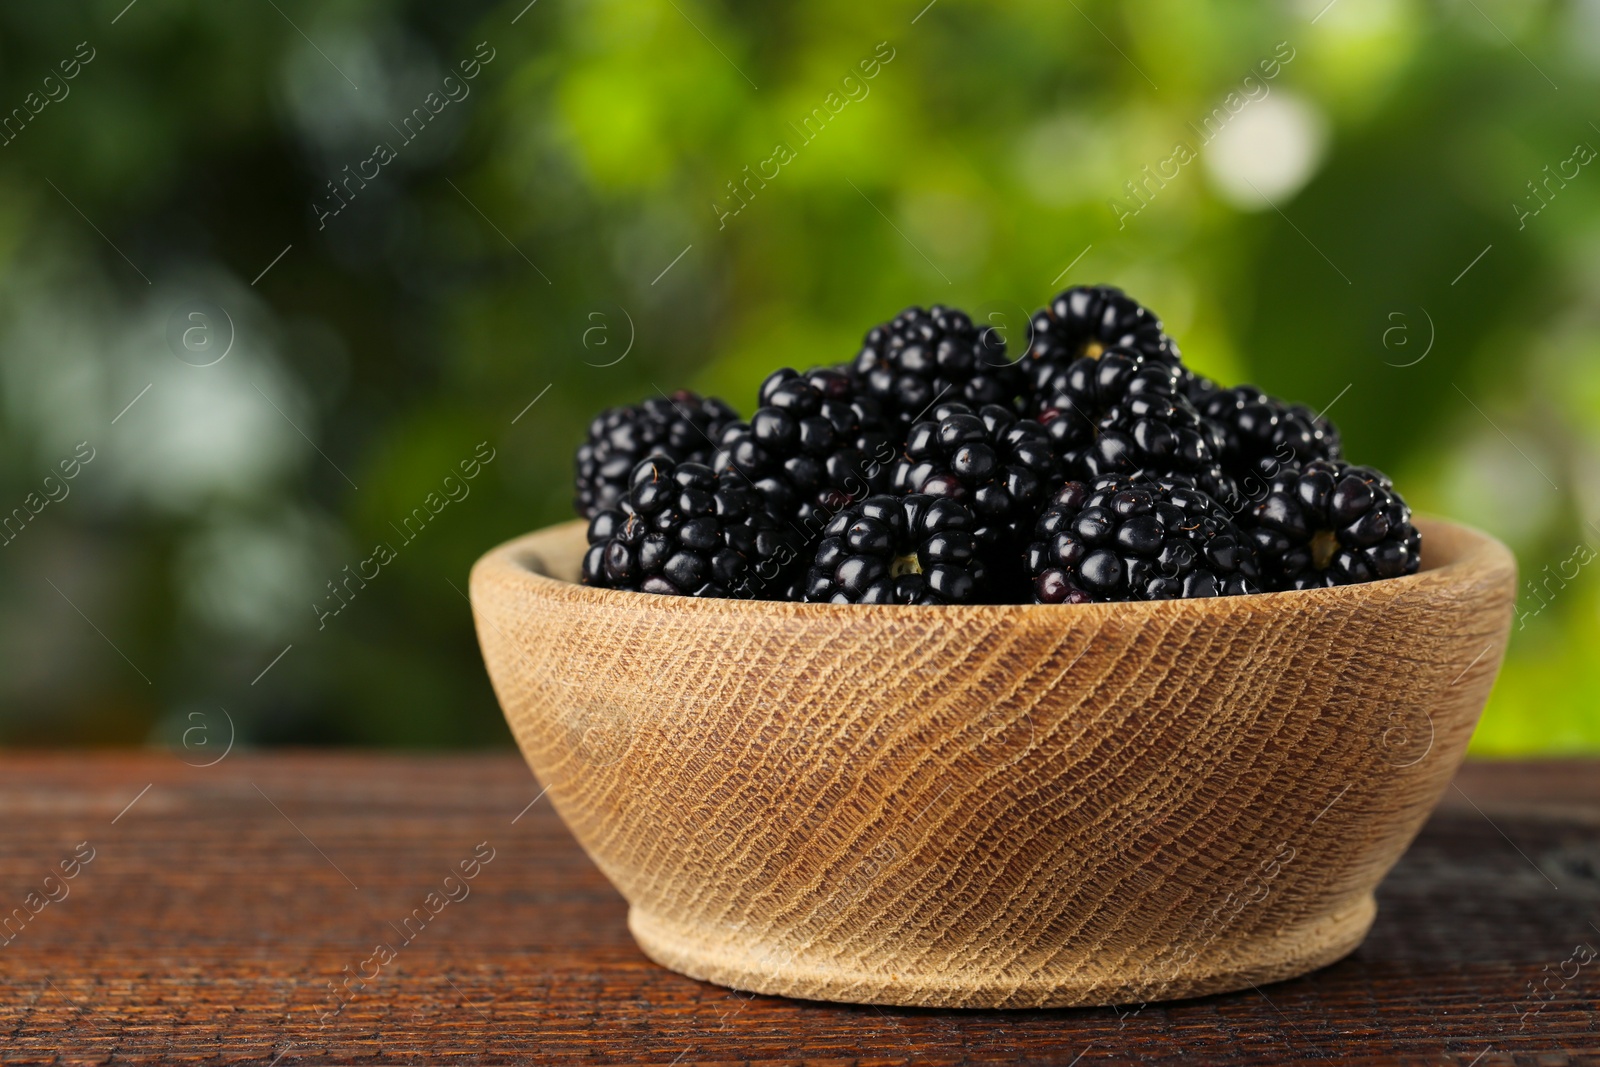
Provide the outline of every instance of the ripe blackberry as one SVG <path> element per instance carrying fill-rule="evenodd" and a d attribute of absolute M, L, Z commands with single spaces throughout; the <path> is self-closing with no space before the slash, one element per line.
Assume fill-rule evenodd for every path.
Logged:
<path fill-rule="evenodd" d="M 893 435 L 887 429 L 879 406 L 847 373 L 836 369 L 814 369 L 803 375 L 785 367 L 769 376 L 759 390 L 759 407 L 748 423 L 732 423 L 724 429 L 711 465 L 717 470 L 736 470 L 761 491 L 774 515 L 783 521 L 808 520 L 820 511 L 827 515 L 886 486 L 896 451 Z"/>
<path fill-rule="evenodd" d="M 704 464 L 656 457 L 643 460 L 632 475 L 630 489 L 617 508 L 598 511 L 588 528 L 590 546 L 583 560 L 581 575 L 583 584 L 649 593 L 703 597 L 758 596 L 763 589 L 781 590 L 785 532 L 766 509 L 762 496 L 735 472 L 717 473 Z"/>
<path fill-rule="evenodd" d="M 1133 393 L 1107 410 L 1094 425 L 1076 408 L 1047 408 L 1039 414 L 1070 475 L 1086 479 L 1115 476 L 1137 477 L 1151 475 L 1175 478 L 1204 491 L 1218 501 L 1236 497 L 1238 489 L 1219 461 L 1223 445 L 1219 433 L 1202 418 L 1183 396 L 1156 391 Z"/>
<path fill-rule="evenodd" d="M 599 511 L 616 506 L 628 490 L 630 476 L 640 461 L 653 455 L 675 460 L 709 462 L 718 438 L 727 425 L 738 420 L 737 413 L 718 398 L 705 398 L 683 389 L 667 397 L 654 397 L 635 405 L 610 408 L 591 421 L 587 439 L 576 451 L 576 509 L 581 516 L 591 520 Z"/>
<path fill-rule="evenodd" d="M 959 501 L 922 494 L 902 496 L 873 495 L 832 517 L 803 586 L 807 602 L 879 604 L 947 604 L 976 602 L 987 590 L 987 572 L 974 531 L 978 525 L 970 510 Z"/>
<path fill-rule="evenodd" d="M 963 403 L 936 404 L 931 418 L 912 425 L 903 456 L 894 469 L 892 488 L 898 493 L 921 493 L 960 501 L 971 510 L 978 524 L 974 531 L 980 543 L 995 551 L 992 559 L 1015 556 L 1025 542 L 1047 494 L 1062 478 L 1061 462 L 1047 433 L 1036 421 L 1020 419 L 1009 409 L 989 404 L 975 411 Z"/>
<path fill-rule="evenodd" d="M 1178 365 L 1181 359 L 1176 345 L 1164 332 L 1159 317 L 1113 286 L 1074 286 L 1057 295 L 1047 307 L 1035 313 L 1030 324 L 1030 347 L 1022 361 L 1025 365 L 1051 364 L 1062 368 L 1081 358 L 1098 359 L 1106 349 L 1125 348 L 1154 361 Z"/>
<path fill-rule="evenodd" d="M 1170 396 L 1182 393 L 1183 369 L 1178 365 L 1147 357 L 1132 348 L 1109 347 L 1094 357 L 1082 356 L 1065 363 L 1042 361 L 1028 364 L 1029 386 L 1026 400 L 1028 413 L 1035 415 L 1048 408 L 1077 410 L 1095 422 L 1111 407 L 1133 395 L 1153 393 Z"/>
<path fill-rule="evenodd" d="M 1034 542 L 1026 549 L 1025 564 L 1035 603 L 1077 603 L 1210 597 L 1258 592 L 1259 574 L 1253 544 L 1215 501 L 1202 492 L 1165 479 L 1136 482 L 1123 478 L 1104 478 L 1092 482 L 1070 481 L 1060 488 L 1037 522 Z"/>
<path fill-rule="evenodd" d="M 1196 406 L 1202 416 L 1219 429 L 1224 444 L 1221 462 L 1239 480 L 1250 474 L 1273 474 L 1284 464 L 1301 465 L 1316 460 L 1337 460 L 1341 458 L 1340 436 L 1333 424 L 1302 405 L 1288 404 L 1247 384 L 1230 389 L 1213 388 Z"/>
<path fill-rule="evenodd" d="M 1375 469 L 1327 460 L 1315 460 L 1300 467 L 1286 467 L 1272 478 L 1265 498 L 1253 510 L 1251 535 L 1268 583 L 1275 589 L 1301 589 L 1360 583 L 1415 573 L 1420 563 L 1420 534 L 1411 522 L 1410 509 L 1385 475 Z"/>
<path fill-rule="evenodd" d="M 966 403 L 976 406 L 991 404 L 1014 407 L 1021 387 L 1020 372 L 1007 356 L 1003 339 L 995 328 L 977 328 L 966 313 L 936 304 L 930 308 L 912 307 L 868 332 L 853 365 L 854 372 L 888 415 L 903 427 L 925 416 L 934 404 L 945 401 Z"/>

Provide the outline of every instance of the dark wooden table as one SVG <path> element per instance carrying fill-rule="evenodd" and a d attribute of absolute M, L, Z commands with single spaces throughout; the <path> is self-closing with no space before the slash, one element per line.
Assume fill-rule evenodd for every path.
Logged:
<path fill-rule="evenodd" d="M 1470 764 L 1410 852 L 1382 888 L 1376 929 L 1355 955 L 1312 976 L 1247 992 L 1141 1009 L 966 1012 L 843 1006 L 742 994 L 674 975 L 645 960 L 626 934 L 623 903 L 568 835 L 514 754 L 425 758 L 362 754 L 232 754 L 209 768 L 196 752 L 128 754 L 14 754 L 0 759 L 0 914 L 11 917 L 0 937 L 0 1062 L 11 1063 L 740 1063 L 1232 1063 L 1599 1064 L 1600 928 L 1600 763 Z M 379 941 L 397 947 L 390 959 L 373 953 Z"/>

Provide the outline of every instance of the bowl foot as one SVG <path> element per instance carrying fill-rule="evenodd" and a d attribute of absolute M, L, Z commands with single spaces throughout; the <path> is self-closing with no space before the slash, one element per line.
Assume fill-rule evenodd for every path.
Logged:
<path fill-rule="evenodd" d="M 671 923 L 632 906 L 628 924 L 639 946 L 654 962 L 691 977 L 748 992 L 836 1002 L 948 1008 L 1012 1008 L 1122 1005 L 1230 992 L 1296 977 L 1335 962 L 1356 948 L 1370 929 L 1377 909 L 1370 893 L 1325 916 L 1246 940 L 1219 939 L 1180 963 L 1157 961 L 1143 967 L 1132 962 L 1115 967 L 1064 952 L 1032 973 L 1001 972 L 968 955 L 941 960 L 914 955 L 867 970 L 858 959 L 829 958 L 824 950 L 737 937 L 733 931 L 714 932 Z M 1167 954 L 1166 960 L 1185 955 L 1179 951 Z"/>

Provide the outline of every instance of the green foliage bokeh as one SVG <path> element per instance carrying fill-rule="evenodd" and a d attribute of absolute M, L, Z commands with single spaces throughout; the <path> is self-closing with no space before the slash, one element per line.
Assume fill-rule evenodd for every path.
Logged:
<path fill-rule="evenodd" d="M 850 359 L 866 329 L 910 304 L 954 303 L 1021 338 L 1028 313 L 1068 283 L 1111 281 L 1158 310 L 1195 368 L 1331 411 L 1354 459 L 1386 469 L 1417 508 L 1484 526 L 1517 551 L 1525 582 L 1512 649 L 1474 744 L 1479 754 L 1600 750 L 1600 582 L 1587 563 L 1600 537 L 1600 181 L 1578 148 L 1599 145 L 1600 9 L 1590 2 L 1347 0 L 1270 4 L 1230 2 L 845 4 L 832 0 L 741 6 L 702 0 L 521 0 L 493 4 L 105 1 L 0 10 L 0 109 L 22 108 L 0 151 L 0 510 L 22 505 L 83 441 L 96 457 L 0 551 L 0 738 L 17 743 L 171 741 L 199 714 L 226 707 L 245 741 L 421 745 L 503 743 L 507 738 L 479 662 L 463 590 L 471 560 L 496 541 L 570 516 L 570 454 L 596 410 L 685 385 L 722 395 L 744 411 L 767 371 Z M 171 338 L 197 300 L 222 311 L 235 346 L 210 368 L 179 360 Z M 1257 135 L 1307 139 L 1300 178 L 1254 202 L 1238 185 L 1283 145 L 1242 140 L 1246 115 Z M 495 457 L 412 538 L 401 526 L 483 442 Z M 330 195 L 382 143 L 395 154 L 332 215 Z M 396 550 L 370 582 L 341 583 L 382 542 Z M 1218 107 L 1240 124 L 1226 151 L 1203 136 Z M 62 80 L 81 41 L 94 57 Z"/>

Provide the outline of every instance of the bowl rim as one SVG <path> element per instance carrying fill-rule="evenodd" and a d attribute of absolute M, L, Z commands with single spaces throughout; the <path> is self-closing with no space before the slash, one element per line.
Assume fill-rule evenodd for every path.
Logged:
<path fill-rule="evenodd" d="M 1415 574 L 1363 584 L 1213 598 L 1078 604 L 867 605 L 812 603 L 734 598 L 695 598 L 596 588 L 552 576 L 544 571 L 540 544 L 573 537 L 588 526 L 584 519 L 575 519 L 547 526 L 501 543 L 484 554 L 472 567 L 471 600 L 477 603 L 479 582 L 492 576 L 519 586 L 541 600 L 595 608 L 679 614 L 706 618 L 825 617 L 842 613 L 858 617 L 889 614 L 906 619 L 967 619 L 1001 614 L 1021 618 L 1061 620 L 1095 615 L 1208 614 L 1223 608 L 1268 612 L 1316 610 L 1323 607 L 1394 598 L 1419 590 L 1463 586 L 1502 571 L 1514 581 L 1515 561 L 1509 549 L 1495 537 L 1470 526 L 1423 514 L 1414 519 L 1427 545 L 1430 534 L 1454 547 L 1454 555 Z"/>

